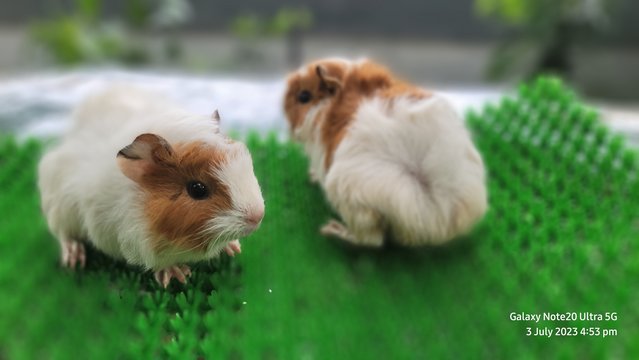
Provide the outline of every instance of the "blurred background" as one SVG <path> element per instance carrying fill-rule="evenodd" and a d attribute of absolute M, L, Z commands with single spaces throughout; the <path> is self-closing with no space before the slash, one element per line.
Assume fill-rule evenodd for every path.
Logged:
<path fill-rule="evenodd" d="M 281 80 L 285 73 L 305 61 L 325 56 L 370 57 L 389 66 L 400 75 L 416 83 L 449 91 L 460 111 L 498 96 L 518 81 L 543 73 L 558 74 L 589 99 L 601 106 L 615 127 L 627 132 L 639 121 L 639 23 L 635 21 L 639 11 L 639 2 L 627 0 L 448 0 L 373 2 L 362 0 L 291 1 L 277 0 L 212 1 L 196 0 L 28 0 L 16 1 L 0 0 L 0 80 L 5 80 L 0 92 L 16 94 L 16 87 L 7 87 L 7 81 L 19 79 L 19 89 L 25 90 L 25 77 L 37 78 L 38 96 L 51 96 L 61 86 L 65 87 L 66 99 L 44 101 L 44 107 L 71 106 L 86 89 L 86 82 L 119 78 L 130 80 L 134 74 L 147 76 L 135 80 L 171 89 L 188 104 L 198 97 L 207 101 L 191 106 L 197 111 L 209 111 L 212 105 L 229 112 L 238 127 L 253 126 L 256 113 L 262 114 L 258 125 L 282 128 L 279 100 L 274 94 L 281 90 Z M 74 82 L 65 77 L 62 85 L 43 88 L 43 81 L 53 81 L 52 70 L 59 74 L 75 73 Z M 194 80 L 223 79 L 234 80 L 212 88 Z M 180 82 L 182 89 L 166 83 L 169 78 Z M 245 101 L 237 100 L 236 93 L 242 93 Z M 161 72 L 161 79 L 151 76 Z"/>

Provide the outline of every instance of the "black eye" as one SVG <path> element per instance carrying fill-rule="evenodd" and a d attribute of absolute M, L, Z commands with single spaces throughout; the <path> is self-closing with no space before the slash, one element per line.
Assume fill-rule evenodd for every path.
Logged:
<path fill-rule="evenodd" d="M 197 181 L 190 181 L 186 186 L 187 191 L 190 197 L 196 200 L 202 200 L 208 197 L 209 195 L 209 191 L 208 187 L 201 182 Z"/>
<path fill-rule="evenodd" d="M 312 94 L 307 90 L 302 90 L 302 91 L 298 93 L 297 98 L 298 102 L 303 103 L 301 104 L 308 103 L 312 98 Z"/>

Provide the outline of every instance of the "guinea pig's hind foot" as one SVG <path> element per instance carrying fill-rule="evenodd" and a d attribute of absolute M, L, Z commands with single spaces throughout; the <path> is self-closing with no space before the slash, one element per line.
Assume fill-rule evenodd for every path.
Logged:
<path fill-rule="evenodd" d="M 237 240 L 233 240 L 227 244 L 227 245 L 224 249 L 227 254 L 232 257 L 237 253 L 237 254 L 241 253 L 241 248 L 239 240 L 235 239 Z"/>
<path fill-rule="evenodd" d="M 71 239 L 67 239 L 60 242 L 61 246 L 61 262 L 63 267 L 66 267 L 71 269 L 75 269 L 77 264 L 80 268 L 84 268 L 86 264 L 86 255 L 85 248 L 83 243 L 79 241 Z"/>
<path fill-rule="evenodd" d="M 166 289 L 172 278 L 176 278 L 180 283 L 185 284 L 187 277 L 191 276 L 191 271 L 188 265 L 174 265 L 154 272 L 154 276 L 157 282 Z"/>
<path fill-rule="evenodd" d="M 311 184 L 318 184 L 319 182 L 319 178 L 316 174 L 312 169 L 309 169 L 308 173 L 309 177 L 309 180 Z"/>
<path fill-rule="evenodd" d="M 333 219 L 320 228 L 320 233 L 325 236 L 335 237 L 353 245 L 375 247 L 380 247 L 383 243 L 383 233 L 375 231 L 371 231 L 370 236 L 366 236 L 362 238 L 356 236 L 342 223 Z"/>

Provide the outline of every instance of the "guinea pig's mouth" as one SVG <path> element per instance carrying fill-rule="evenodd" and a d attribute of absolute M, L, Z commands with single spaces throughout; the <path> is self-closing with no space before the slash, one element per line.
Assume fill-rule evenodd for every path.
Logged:
<path fill-rule="evenodd" d="M 256 223 L 258 224 L 245 224 L 244 227 L 243 231 L 241 233 L 240 237 L 244 237 L 249 235 L 260 227 L 260 223 Z"/>
<path fill-rule="evenodd" d="M 231 212 L 228 214 L 220 215 L 210 220 L 203 232 L 205 236 L 211 239 L 209 246 L 211 248 L 221 244 L 225 244 L 230 241 L 247 236 L 256 230 L 261 225 L 261 216 L 259 219 L 251 221 L 247 221 L 245 216 L 240 213 Z"/>

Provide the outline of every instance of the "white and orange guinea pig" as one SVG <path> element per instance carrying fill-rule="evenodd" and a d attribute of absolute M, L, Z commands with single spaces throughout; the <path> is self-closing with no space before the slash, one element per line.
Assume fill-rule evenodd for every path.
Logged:
<path fill-rule="evenodd" d="M 161 96 L 128 86 L 118 85 L 89 98 L 76 110 L 71 128 L 59 145 L 45 154 L 39 165 L 39 186 L 43 211 L 47 219 L 50 230 L 60 243 L 63 266 L 73 267 L 85 265 L 84 242 L 89 242 L 107 255 L 154 271 L 157 281 L 166 287 L 173 277 L 184 284 L 191 271 L 186 263 L 209 259 L 225 251 L 230 255 L 240 252 L 239 237 L 245 236 L 257 229 L 264 215 L 264 203 L 258 182 L 254 174 L 251 156 L 244 144 L 232 140 L 220 134 L 217 110 L 213 116 L 193 115 L 173 105 Z"/>
<path fill-rule="evenodd" d="M 284 105 L 293 138 L 303 144 L 310 161 L 310 177 L 321 185 L 328 199 L 343 221 L 331 220 L 319 230 L 323 235 L 336 237 L 352 244 L 377 247 L 384 243 L 385 236 L 404 246 L 434 245 L 441 244 L 469 231 L 487 211 L 487 195 L 483 162 L 460 118 L 448 102 L 442 97 L 398 79 L 388 69 L 368 60 L 352 61 L 337 59 L 323 59 L 304 66 L 288 77 Z"/>

